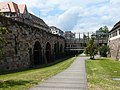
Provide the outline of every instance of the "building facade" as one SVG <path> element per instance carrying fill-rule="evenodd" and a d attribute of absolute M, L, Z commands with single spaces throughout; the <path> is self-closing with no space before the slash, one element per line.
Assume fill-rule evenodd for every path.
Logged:
<path fill-rule="evenodd" d="M 64 37 L 64 32 L 58 28 L 54 26 L 50 26 L 51 33 L 54 34 Z"/>
<path fill-rule="evenodd" d="M 95 38 L 94 39 L 94 42 L 97 47 L 99 47 L 103 45 L 101 44 L 107 45 L 108 41 L 109 33 L 108 32 L 104 32 L 97 30 L 96 32 L 91 35 L 91 37 Z"/>
<path fill-rule="evenodd" d="M 69 31 L 65 31 L 64 36 L 67 41 L 67 39 L 70 40 L 74 40 L 75 38 L 75 34 L 73 32 Z"/>
<path fill-rule="evenodd" d="M 19 5 L 13 2 L 0 2 L 0 11 L 1 15 L 6 17 L 9 18 L 10 18 L 17 21 L 30 25 L 38 28 L 41 29 L 41 28 L 47 32 L 50 32 L 50 29 L 48 29 L 49 27 L 42 19 L 28 12 L 27 7 L 25 4 L 21 4 Z"/>
<path fill-rule="evenodd" d="M 116 60 L 120 60 L 120 21 L 118 22 L 114 25 L 112 29 L 109 33 L 109 38 L 108 43 L 110 50 L 108 54 L 108 56 Z"/>
<path fill-rule="evenodd" d="M 0 12 L 3 16 L 7 17 L 16 18 L 20 17 L 20 12 L 17 4 L 13 2 L 0 2 Z"/>

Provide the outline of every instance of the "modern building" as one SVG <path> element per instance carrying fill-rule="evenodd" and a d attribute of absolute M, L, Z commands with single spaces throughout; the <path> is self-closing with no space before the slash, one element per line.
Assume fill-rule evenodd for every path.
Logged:
<path fill-rule="evenodd" d="M 118 22 L 114 25 L 112 29 L 109 33 L 109 38 L 108 43 L 110 50 L 108 54 L 108 56 L 116 60 L 120 60 L 120 21 Z"/>
<path fill-rule="evenodd" d="M 107 45 L 108 41 L 108 34 L 110 33 L 106 32 L 103 32 L 99 30 L 96 31 L 96 32 L 91 35 L 92 38 L 93 36 L 95 45 L 99 47 L 100 46 L 103 44 Z"/>
<path fill-rule="evenodd" d="M 83 40 L 83 39 L 79 37 L 79 38 L 75 36 L 77 36 L 76 33 L 74 33 L 70 31 L 66 31 L 64 35 L 66 41 L 65 42 L 65 48 L 66 52 L 70 52 L 67 54 L 73 55 L 71 54 L 75 55 L 74 54 L 82 53 L 84 49 Z"/>
<path fill-rule="evenodd" d="M 54 34 L 64 37 L 64 32 L 58 28 L 54 26 L 50 26 L 51 33 Z"/>
<path fill-rule="evenodd" d="M 66 40 L 69 39 L 67 40 L 71 40 L 75 39 L 75 34 L 73 32 L 69 31 L 65 31 L 64 36 Z"/>

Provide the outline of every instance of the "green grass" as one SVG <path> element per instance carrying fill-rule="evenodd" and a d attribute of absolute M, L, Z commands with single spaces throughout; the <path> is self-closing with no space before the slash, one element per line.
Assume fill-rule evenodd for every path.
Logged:
<path fill-rule="evenodd" d="M 35 85 L 36 84 L 37 84 L 43 81 L 56 74 L 62 71 L 68 67 L 69 67 L 72 62 L 74 61 L 75 57 L 71 58 L 61 62 L 54 65 L 43 68 L 36 69 L 23 71 L 9 74 L 0 75 L 0 90 L 25 90 Z"/>
<path fill-rule="evenodd" d="M 119 61 L 115 61 L 107 58 L 98 58 L 100 59 L 92 60 L 87 60 L 86 63 L 87 81 L 88 83 L 88 90 L 120 90 L 120 81 L 116 81 L 111 79 L 114 78 L 120 78 L 120 63 Z"/>

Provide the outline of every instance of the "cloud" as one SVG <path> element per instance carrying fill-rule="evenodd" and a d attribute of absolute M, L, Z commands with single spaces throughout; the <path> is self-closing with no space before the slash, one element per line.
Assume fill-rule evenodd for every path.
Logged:
<path fill-rule="evenodd" d="M 77 20 L 79 17 L 80 9 L 82 9 L 77 7 L 73 7 L 69 9 L 64 12 L 63 14 L 59 15 L 58 19 L 58 23 L 61 28 L 67 30 L 71 30 L 75 27 L 73 26 L 77 24 Z"/>
<path fill-rule="evenodd" d="M 79 32 L 78 31 L 84 32 L 89 31 L 93 32 L 91 31 L 96 31 L 98 29 L 102 26 L 107 25 L 111 30 L 111 28 L 116 22 L 120 20 L 119 8 L 119 4 L 117 3 L 120 3 L 120 1 L 118 0 L 88 0 L 88 2 L 82 2 L 84 1 L 78 0 L 80 1 L 76 0 L 72 3 L 69 3 L 73 1 L 71 0 L 66 0 L 66 2 L 64 2 L 61 4 L 60 4 L 59 8 L 65 11 L 61 14 L 56 16 L 58 17 L 56 18 L 53 17 L 55 16 L 51 16 L 51 19 L 54 19 L 52 23 L 51 21 L 52 26 L 53 24 L 57 26 L 58 26 L 64 30 L 71 30 L 75 32 L 75 31 Z M 55 22 L 56 20 L 57 22 L 57 23 Z M 81 3 L 79 2 L 81 1 Z M 82 4 L 84 5 L 81 5 Z"/>
<path fill-rule="evenodd" d="M 56 26 L 65 31 L 67 30 L 71 30 L 75 32 L 86 32 L 90 31 L 91 32 L 96 30 L 100 28 L 99 27 L 106 25 L 111 29 L 111 28 L 116 22 L 120 20 L 120 16 L 119 11 L 120 0 L 12 0 L 15 1 L 17 3 L 23 3 L 27 4 L 28 8 L 29 11 L 35 13 L 38 17 L 39 15 L 39 10 L 40 12 L 40 16 L 45 20 L 48 25 L 52 25 Z M 7 0 L 0 0 L 3 1 L 9 1 Z"/>

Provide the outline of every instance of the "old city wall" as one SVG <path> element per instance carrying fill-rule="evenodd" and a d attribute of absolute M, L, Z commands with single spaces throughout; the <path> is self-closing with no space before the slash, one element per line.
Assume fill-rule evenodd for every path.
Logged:
<path fill-rule="evenodd" d="M 120 60 L 120 38 L 116 38 L 118 39 L 111 40 L 108 42 L 110 50 L 109 55 L 109 56 L 115 60 Z"/>
<path fill-rule="evenodd" d="M 33 65 L 38 63 L 41 64 L 45 64 L 51 62 L 55 60 L 55 50 L 53 49 L 60 48 L 59 52 L 64 53 L 65 42 L 64 38 L 60 37 L 61 36 L 54 35 L 41 29 L 19 22 L 3 17 L 0 16 L 0 26 L 8 28 L 7 29 L 7 33 L 3 35 L 3 36 L 7 42 L 2 48 L 3 48 L 4 53 L 3 57 L 0 61 L 0 68 L 2 68 L 2 70 L 11 70 L 18 69 L 27 68 Z M 56 47 L 54 46 L 57 42 L 59 44 L 58 47 L 54 48 Z M 41 61 L 35 61 L 35 59 L 39 60 Z M 35 44 L 36 42 L 36 46 Z M 37 52 L 39 53 L 36 53 Z"/>

